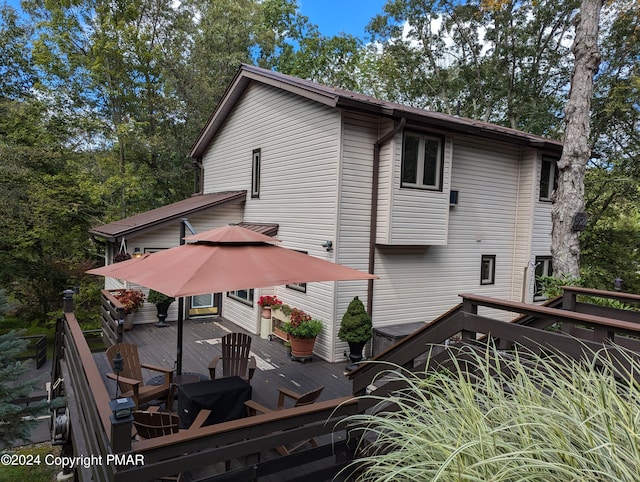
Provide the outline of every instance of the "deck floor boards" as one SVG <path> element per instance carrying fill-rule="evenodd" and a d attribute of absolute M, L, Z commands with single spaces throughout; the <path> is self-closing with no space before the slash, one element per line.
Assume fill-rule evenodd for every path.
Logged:
<path fill-rule="evenodd" d="M 314 389 L 322 384 L 325 388 L 318 400 L 328 400 L 352 394 L 352 383 L 344 375 L 344 369 L 348 362 L 328 363 L 316 357 L 305 363 L 291 360 L 287 355 L 282 342 L 275 337 L 272 342 L 257 335 L 251 334 L 252 340 L 251 352 L 258 358 L 258 368 L 255 373 L 252 382 L 254 400 L 268 407 L 275 407 L 277 402 L 277 388 L 282 386 L 301 393 Z M 183 332 L 183 356 L 182 371 L 199 373 L 208 376 L 208 365 L 215 356 L 220 354 L 219 338 L 232 331 L 245 332 L 240 327 L 226 320 L 208 318 L 204 320 L 185 320 Z M 147 363 L 170 368 L 175 366 L 176 354 L 177 330 L 175 321 L 167 328 L 158 328 L 152 324 L 136 325 L 134 329 L 125 333 L 124 341 L 137 344 L 141 361 Z M 111 371 L 106 355 L 102 352 L 94 355 L 101 373 L 105 374 Z M 109 393 L 115 395 L 115 382 L 104 377 Z M 144 371 L 145 380 L 157 376 L 156 372 Z"/>

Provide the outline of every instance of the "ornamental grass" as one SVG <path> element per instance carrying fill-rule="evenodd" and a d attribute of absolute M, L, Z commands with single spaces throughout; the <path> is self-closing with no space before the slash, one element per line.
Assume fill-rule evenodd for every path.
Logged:
<path fill-rule="evenodd" d="M 612 348 L 630 367 L 629 371 L 619 367 L 605 351 L 590 354 L 588 362 L 582 363 L 563 357 L 539 355 L 526 350 L 502 352 L 491 346 L 485 349 L 462 348 L 448 368 L 419 377 L 397 366 L 383 375 L 402 381 L 407 387 L 384 398 L 369 396 L 379 402 L 369 414 L 352 416 L 349 421 L 362 425 L 363 431 L 358 450 L 359 458 L 347 468 L 356 480 L 371 482 L 382 481 L 537 481 L 541 482 L 594 481 L 640 481 L 640 390 L 634 375 L 640 374 L 640 364 L 630 353 L 619 347 Z M 395 403 L 397 411 L 388 410 Z M 467 362 L 459 362 L 463 354 Z"/>

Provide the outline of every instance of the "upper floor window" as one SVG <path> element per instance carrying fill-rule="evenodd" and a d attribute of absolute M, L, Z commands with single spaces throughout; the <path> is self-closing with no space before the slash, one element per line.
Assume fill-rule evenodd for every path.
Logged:
<path fill-rule="evenodd" d="M 411 187 L 433 189 L 439 190 L 442 186 L 443 156 L 443 142 L 441 137 L 411 132 L 405 132 L 403 143 L 402 166 L 402 187 Z"/>
<path fill-rule="evenodd" d="M 259 197 L 260 191 L 260 172 L 261 152 L 260 148 L 253 150 L 252 165 L 252 180 L 251 197 L 255 198 Z"/>
<path fill-rule="evenodd" d="M 550 201 L 554 190 L 557 188 L 557 166 L 555 158 L 543 157 L 541 163 L 540 186 L 540 192 L 539 199 L 543 201 Z"/>

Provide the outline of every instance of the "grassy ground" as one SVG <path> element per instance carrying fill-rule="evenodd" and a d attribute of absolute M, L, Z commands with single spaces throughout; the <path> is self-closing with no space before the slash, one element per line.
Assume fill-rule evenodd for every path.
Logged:
<path fill-rule="evenodd" d="M 0 482 L 14 482 L 18 481 L 31 482 L 51 482 L 56 480 L 56 475 L 62 470 L 58 467 L 45 464 L 45 458 L 47 454 L 52 454 L 58 456 L 60 451 L 60 447 L 55 447 L 48 443 L 29 445 L 2 452 L 13 455 L 22 456 L 22 461 L 30 460 L 34 465 L 8 465 L 3 462 L 0 472 Z"/>

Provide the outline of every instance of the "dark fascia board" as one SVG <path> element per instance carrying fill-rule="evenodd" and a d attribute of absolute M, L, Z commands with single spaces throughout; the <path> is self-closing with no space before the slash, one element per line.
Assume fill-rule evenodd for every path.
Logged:
<path fill-rule="evenodd" d="M 172 205 L 162 207 L 141 214 L 149 218 L 138 223 L 134 222 L 127 222 L 127 219 L 135 218 L 141 215 L 137 215 L 94 228 L 89 231 L 92 237 L 97 238 L 101 238 L 108 242 L 115 242 L 124 237 L 126 238 L 133 234 L 139 235 L 143 233 L 157 228 L 193 214 L 225 204 L 245 202 L 247 190 L 229 192 L 229 195 L 221 198 L 212 202 L 199 205 L 187 209 L 175 211 L 165 216 L 154 217 L 148 213 L 165 210 Z M 100 229 L 106 226 L 117 226 L 122 224 L 122 229 L 116 229 L 105 231 Z"/>
<path fill-rule="evenodd" d="M 478 136 L 547 150 L 552 153 L 561 153 L 562 143 L 556 140 L 530 134 L 514 129 L 466 118 L 435 112 L 382 100 L 354 92 L 334 88 L 249 65 L 242 65 L 218 106 L 201 132 L 188 155 L 193 158 L 201 157 L 218 130 L 243 94 L 250 82 L 257 82 L 284 90 L 333 108 L 340 108 L 398 119 L 405 117 L 415 123 L 425 127 L 438 127 L 452 132 Z"/>

